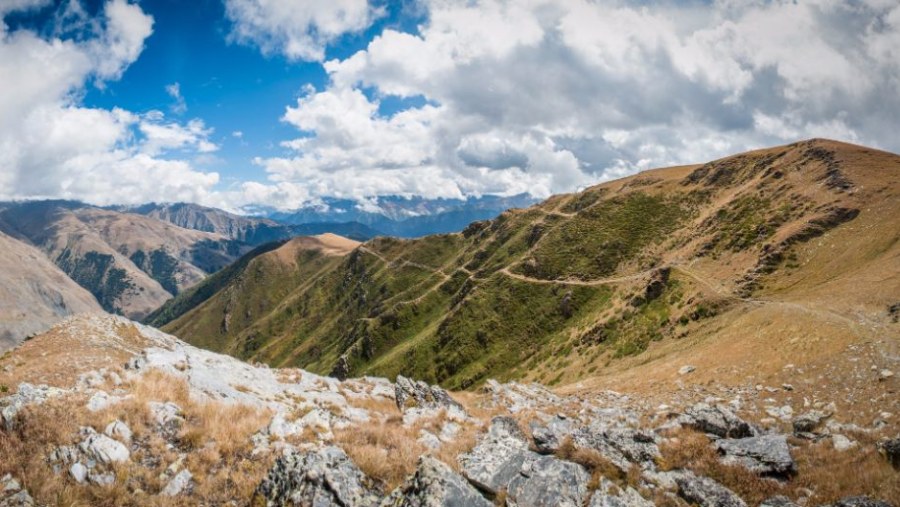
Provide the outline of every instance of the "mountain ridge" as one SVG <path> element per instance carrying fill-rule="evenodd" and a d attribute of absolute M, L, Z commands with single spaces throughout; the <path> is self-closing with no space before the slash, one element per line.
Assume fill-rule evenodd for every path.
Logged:
<path fill-rule="evenodd" d="M 707 163 L 648 171 L 571 194 L 555 196 L 532 208 L 508 211 L 495 220 L 473 223 L 460 233 L 409 240 L 375 238 L 349 254 L 340 265 L 326 272 L 297 270 L 292 274 L 299 282 L 279 284 L 276 276 L 266 277 L 283 299 L 244 311 L 241 293 L 259 295 L 261 288 L 231 288 L 230 307 L 214 295 L 199 309 L 163 326 L 165 330 L 217 350 L 277 365 L 298 365 L 320 373 L 393 375 L 401 373 L 458 387 L 468 387 L 488 376 L 534 379 L 553 383 L 574 380 L 682 336 L 705 335 L 721 321 L 720 315 L 758 306 L 758 295 L 774 291 L 778 299 L 820 290 L 805 281 L 820 278 L 827 287 L 825 300 L 810 302 L 840 314 L 852 311 L 829 301 L 837 287 L 848 283 L 833 260 L 821 260 L 832 269 L 830 278 L 802 255 L 822 256 L 821 237 L 860 229 L 857 249 L 870 257 L 844 252 L 858 273 L 871 273 L 877 263 L 890 273 L 876 285 L 878 296 L 854 293 L 854 301 L 886 318 L 890 294 L 898 292 L 896 206 L 887 196 L 897 196 L 896 183 L 884 175 L 900 169 L 899 156 L 863 147 L 817 139 L 740 154 Z M 227 333 L 209 324 L 237 314 L 254 316 L 235 320 Z M 881 227 L 886 234 L 869 235 L 870 227 Z"/>

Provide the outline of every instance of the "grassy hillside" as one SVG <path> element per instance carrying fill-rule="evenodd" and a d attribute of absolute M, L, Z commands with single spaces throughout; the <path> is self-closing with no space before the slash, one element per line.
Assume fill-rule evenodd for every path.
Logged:
<path fill-rule="evenodd" d="M 577 194 L 556 196 L 532 208 L 508 211 L 495 220 L 473 223 L 461 233 L 405 240 L 378 237 L 347 253 L 325 255 L 314 249 L 295 250 L 290 258 L 272 252 L 255 258 L 217 285 L 217 293 L 201 302 L 182 295 L 173 304 L 181 307 L 163 329 L 196 344 L 278 366 L 293 365 L 332 375 L 407 375 L 456 388 L 470 387 L 490 377 L 535 379 L 550 383 L 572 382 L 611 368 L 622 361 L 649 360 L 668 344 L 702 337 L 713 340 L 736 316 L 761 307 L 791 308 L 796 312 L 829 312 L 838 316 L 860 311 L 893 327 L 888 310 L 900 293 L 898 252 L 900 156 L 831 141 L 815 140 L 743 154 L 701 165 L 654 170 L 593 187 Z M 730 331 L 729 339 L 746 340 L 753 328 Z M 842 235 L 850 239 L 839 245 L 831 240 Z M 853 281 L 867 279 L 866 291 Z"/>

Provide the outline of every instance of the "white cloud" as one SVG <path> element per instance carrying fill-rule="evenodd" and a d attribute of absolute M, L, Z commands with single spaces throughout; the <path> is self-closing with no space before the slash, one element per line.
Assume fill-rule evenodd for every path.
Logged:
<path fill-rule="evenodd" d="M 820 0 L 757 2 L 714 1 L 712 5 L 578 0 L 435 0 L 422 2 L 428 9 L 427 20 L 414 35 L 386 29 L 363 50 L 345 59 L 324 62 L 330 81 L 325 89 L 309 92 L 286 112 L 284 120 L 301 131 L 303 137 L 284 143 L 294 155 L 260 159 L 274 185 L 267 197 L 276 201 L 304 198 L 294 187 L 303 187 L 310 196 L 428 192 L 432 195 L 528 191 L 541 196 L 656 166 L 703 161 L 743 150 L 819 136 L 855 141 L 899 151 L 900 107 L 900 4 L 884 0 L 843 3 Z M 380 103 L 389 96 L 424 99 L 425 104 L 391 115 L 379 115 Z M 252 191 L 264 195 L 263 184 Z"/>
<path fill-rule="evenodd" d="M 383 12 L 369 5 L 367 0 L 305 0 L 300 2 L 293 0 L 225 0 L 226 15 L 233 23 L 231 38 L 238 42 L 258 45 L 265 54 L 280 53 L 291 59 L 318 61 L 323 59 L 326 45 L 345 33 L 363 31 Z"/>
<path fill-rule="evenodd" d="M 187 110 L 187 105 L 185 100 L 181 93 L 180 83 L 176 82 L 166 86 L 165 89 L 167 94 L 176 101 L 170 107 L 171 111 L 176 114 L 184 114 Z"/>
<path fill-rule="evenodd" d="M 208 139 L 211 132 L 199 119 L 183 124 L 167 121 L 160 111 L 140 115 L 118 108 L 112 110 L 84 107 L 77 102 L 87 82 L 102 86 L 104 81 L 118 79 L 127 67 L 137 59 L 152 30 L 153 20 L 136 5 L 120 0 L 110 0 L 104 6 L 102 18 L 91 25 L 91 32 L 74 39 L 62 39 L 55 35 L 45 36 L 23 29 L 10 32 L 5 25 L 0 25 L 0 73 L 4 76 L 0 104 L 0 199 L 43 198 L 80 199 L 99 204 L 147 202 L 153 200 L 210 200 L 213 186 L 218 182 L 218 174 L 198 172 L 185 161 L 157 157 L 172 150 L 202 153 L 214 151 L 217 147 Z M 0 14 L 11 12 L 0 8 Z"/>

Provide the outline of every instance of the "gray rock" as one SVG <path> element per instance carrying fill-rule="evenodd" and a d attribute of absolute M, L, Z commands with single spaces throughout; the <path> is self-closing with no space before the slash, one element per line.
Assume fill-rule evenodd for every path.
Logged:
<path fill-rule="evenodd" d="M 756 433 L 750 424 L 736 416 L 733 412 L 723 405 L 712 406 L 705 403 L 699 403 L 688 409 L 687 414 L 692 420 L 691 425 L 701 431 L 725 438 L 742 438 L 752 436 Z"/>
<path fill-rule="evenodd" d="M 27 490 L 23 488 L 18 481 L 9 474 L 0 478 L 0 507 L 34 507 L 35 503 Z"/>
<path fill-rule="evenodd" d="M 170 428 L 178 426 L 184 420 L 180 415 L 182 411 L 178 405 L 172 402 L 148 402 L 148 407 L 153 418 L 160 427 L 165 427 Z"/>
<path fill-rule="evenodd" d="M 782 435 L 764 435 L 764 436 L 735 439 L 726 439 L 720 440 L 715 443 L 717 449 L 724 454 L 722 461 L 727 464 L 742 466 L 758 474 L 784 476 L 792 474 L 796 471 L 795 463 L 791 456 L 786 437 Z"/>
<path fill-rule="evenodd" d="M 540 456 L 535 459 L 529 457 L 520 469 L 519 474 L 510 481 L 507 490 L 507 504 L 516 507 L 581 507 L 586 503 L 589 493 L 587 486 L 591 476 L 581 465 L 561 460 L 551 456 Z"/>
<path fill-rule="evenodd" d="M 104 431 L 104 434 L 110 437 L 126 442 L 130 442 L 132 437 L 132 432 L 128 426 L 123 422 L 118 419 L 108 424 Z"/>
<path fill-rule="evenodd" d="M 576 447 L 589 448 L 595 450 L 621 470 L 627 472 L 636 463 L 644 468 L 654 468 L 656 459 L 660 454 L 656 441 L 656 435 L 652 433 L 629 428 L 623 428 L 605 429 L 600 424 L 578 430 L 573 437 L 573 441 Z"/>
<path fill-rule="evenodd" d="M 799 507 L 786 496 L 782 496 L 778 496 L 770 497 L 762 502 L 759 507 Z"/>
<path fill-rule="evenodd" d="M 414 381 L 402 376 L 398 376 L 395 385 L 395 398 L 398 408 L 402 411 L 412 408 L 437 409 L 456 409 L 462 411 L 464 407 L 450 397 L 447 391 L 438 386 L 433 386 L 421 381 Z"/>
<path fill-rule="evenodd" d="M 892 465 L 896 468 L 900 468 L 900 437 L 895 437 L 897 438 L 890 439 L 879 444 L 879 450 Z"/>
<path fill-rule="evenodd" d="M 478 443 L 470 452 L 459 457 L 459 461 L 462 473 L 470 481 L 482 490 L 495 494 L 506 487 L 518 474 L 527 460 L 533 461 L 540 456 L 528 449 L 528 443 L 524 434 L 513 419 L 501 416 L 493 418 L 488 432 L 480 437 Z"/>
<path fill-rule="evenodd" d="M 674 479 L 678 487 L 678 494 L 689 502 L 702 507 L 747 507 L 746 503 L 733 492 L 712 479 L 698 476 L 690 472 L 683 472 L 675 475 Z"/>
<path fill-rule="evenodd" d="M 35 386 L 28 383 L 20 383 L 15 394 L 0 399 L 0 422 L 7 431 L 14 429 L 19 412 L 25 407 L 32 404 L 37 405 L 44 403 L 48 399 L 59 396 L 65 393 L 64 390 L 44 385 Z"/>
<path fill-rule="evenodd" d="M 69 471 L 68 469 L 70 475 L 76 482 L 80 484 L 84 483 L 87 478 L 88 470 L 82 463 L 76 462 L 70 466 Z"/>
<path fill-rule="evenodd" d="M 836 451 L 841 452 L 847 451 L 856 447 L 857 443 L 845 436 L 840 434 L 832 434 L 831 437 L 833 446 Z"/>
<path fill-rule="evenodd" d="M 193 475 L 188 470 L 184 469 L 174 476 L 167 484 L 160 494 L 164 496 L 169 496 L 171 497 L 179 495 L 187 489 L 191 483 Z"/>
<path fill-rule="evenodd" d="M 603 478 L 599 487 L 592 496 L 589 507 L 653 507 L 654 503 L 642 497 L 638 491 L 628 485 L 624 489 L 616 487 L 608 480 Z"/>
<path fill-rule="evenodd" d="M 487 500 L 471 485 L 462 477 L 445 464 L 428 456 L 424 456 L 419 459 L 416 473 L 381 503 L 381 507 L 491 507 L 493 504 Z"/>
<path fill-rule="evenodd" d="M 539 452 L 546 453 L 555 453 L 560 447 L 567 437 L 571 437 L 577 428 L 574 422 L 570 419 L 562 415 L 557 415 L 544 424 L 533 421 L 530 426 L 534 442 Z"/>
<path fill-rule="evenodd" d="M 109 486 L 115 483 L 116 478 L 115 474 L 110 472 L 104 473 L 99 473 L 91 472 L 88 476 L 89 480 L 94 484 L 100 486 Z"/>
<path fill-rule="evenodd" d="M 822 507 L 892 507 L 890 503 L 883 501 L 872 499 L 866 496 L 856 496 L 854 497 L 846 497 L 832 504 Z"/>
<path fill-rule="evenodd" d="M 807 412 L 794 418 L 792 424 L 794 431 L 799 433 L 812 432 L 829 416 L 826 413 L 818 410 L 812 410 L 814 411 Z"/>
<path fill-rule="evenodd" d="M 119 442 L 102 434 L 98 434 L 93 428 L 85 427 L 80 431 L 84 439 L 78 446 L 81 451 L 88 456 L 100 462 L 107 464 L 124 462 L 128 460 L 130 456 L 129 449 Z"/>
<path fill-rule="evenodd" d="M 296 505 L 322 507 L 374 506 L 379 503 L 380 493 L 374 481 L 366 476 L 349 458 L 342 449 L 332 446 L 326 446 L 313 451 L 301 452 L 288 452 L 277 460 L 257 489 L 256 494 L 266 501 L 266 506 Z"/>
<path fill-rule="evenodd" d="M 679 375 L 686 375 L 691 373 L 695 371 L 696 369 L 694 366 L 690 365 L 684 365 L 678 370 Z"/>

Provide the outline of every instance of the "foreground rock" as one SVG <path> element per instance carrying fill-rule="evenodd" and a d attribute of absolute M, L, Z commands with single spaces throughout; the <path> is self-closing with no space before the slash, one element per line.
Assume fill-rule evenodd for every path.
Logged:
<path fill-rule="evenodd" d="M 489 507 L 494 505 L 485 499 L 479 492 L 462 477 L 449 468 L 446 464 L 425 455 L 419 460 L 416 473 L 381 503 L 381 507 Z"/>
<path fill-rule="evenodd" d="M 760 475 L 775 475 L 784 477 L 793 474 L 796 470 L 785 435 L 766 435 L 758 437 L 751 437 L 739 439 L 728 439 L 717 441 L 715 445 L 719 452 L 724 454 L 722 461 L 727 464 L 735 464 L 740 465 Z"/>
<path fill-rule="evenodd" d="M 690 503 L 704 507 L 747 507 L 746 503 L 733 492 L 712 479 L 695 475 L 690 472 L 683 472 L 676 475 L 674 479 L 678 487 L 679 494 Z"/>
<path fill-rule="evenodd" d="M 731 410 L 722 405 L 711 406 L 705 403 L 699 403 L 687 410 L 688 424 L 701 431 L 723 438 L 741 438 L 754 436 L 755 432 L 750 424 L 736 416 Z"/>
<path fill-rule="evenodd" d="M 36 505 L 29 493 L 23 488 L 19 482 L 9 474 L 0 478 L 0 507 L 33 507 Z"/>
<path fill-rule="evenodd" d="M 583 506 L 589 495 L 587 485 L 591 477 L 582 466 L 550 456 L 543 456 L 528 449 L 529 444 L 524 434 L 513 419 L 506 417 L 495 417 L 487 434 L 483 436 L 472 451 L 460 457 L 460 462 L 463 473 L 473 484 L 493 495 L 506 491 L 508 501 L 513 505 L 522 507 Z"/>
<path fill-rule="evenodd" d="M 7 397 L 0 399 L 0 422 L 3 428 L 8 431 L 14 428 L 19 412 L 27 406 L 41 404 L 49 399 L 63 395 L 66 391 L 58 388 L 41 385 L 35 386 L 28 383 L 21 383 L 18 388 L 16 393 Z"/>
<path fill-rule="evenodd" d="M 395 399 L 397 406 L 404 415 L 404 422 L 410 424 L 421 417 L 427 417 L 435 415 L 438 411 L 444 411 L 452 419 L 461 420 L 466 416 L 464 408 L 450 396 L 448 392 L 439 386 L 433 386 L 421 381 L 416 381 L 398 375 L 395 386 Z"/>
<path fill-rule="evenodd" d="M 257 495 L 265 500 L 267 506 L 295 505 L 320 507 L 375 506 L 379 503 L 380 493 L 374 482 L 359 469 L 339 447 L 328 446 L 317 450 L 299 453 L 291 452 L 278 459 L 257 489 Z"/>

